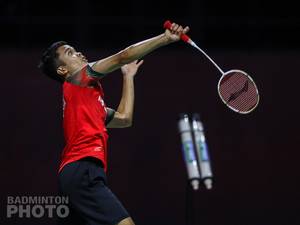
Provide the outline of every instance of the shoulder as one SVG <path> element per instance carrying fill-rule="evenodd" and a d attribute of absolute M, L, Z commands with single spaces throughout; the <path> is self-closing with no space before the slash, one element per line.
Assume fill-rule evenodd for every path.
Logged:
<path fill-rule="evenodd" d="M 94 86 L 97 82 L 96 78 L 94 76 L 94 72 L 92 69 L 91 65 L 95 64 L 94 63 L 93 61 L 93 63 L 89 63 L 85 65 L 80 69 L 74 73 L 66 79 L 65 83 L 67 83 L 79 86 L 84 87 Z"/>
<path fill-rule="evenodd" d="M 90 76 L 96 79 L 100 79 L 104 77 L 105 75 L 105 74 L 98 72 L 93 69 L 93 66 L 98 62 L 96 61 L 94 62 L 88 63 L 87 68 L 87 72 L 88 76 Z"/>

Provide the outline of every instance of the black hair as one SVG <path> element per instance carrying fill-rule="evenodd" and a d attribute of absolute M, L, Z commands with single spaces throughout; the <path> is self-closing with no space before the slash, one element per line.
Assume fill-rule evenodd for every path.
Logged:
<path fill-rule="evenodd" d="M 58 58 L 59 54 L 58 56 L 57 50 L 59 47 L 67 44 L 67 42 L 63 41 L 60 41 L 53 43 L 50 47 L 45 50 L 41 58 L 40 62 L 38 66 L 46 76 L 50 77 L 50 78 L 62 83 L 64 82 L 64 77 L 63 77 L 57 73 L 57 68 L 62 65 L 64 65 L 64 63 L 60 60 Z"/>

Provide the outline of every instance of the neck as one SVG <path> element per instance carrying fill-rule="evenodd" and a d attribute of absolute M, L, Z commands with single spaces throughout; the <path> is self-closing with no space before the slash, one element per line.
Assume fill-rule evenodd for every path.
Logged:
<path fill-rule="evenodd" d="M 77 68 L 74 68 L 70 69 L 68 73 L 65 78 L 65 79 L 69 79 L 67 78 L 71 77 L 79 71 L 89 63 L 84 63 L 78 66 L 75 67 Z"/>

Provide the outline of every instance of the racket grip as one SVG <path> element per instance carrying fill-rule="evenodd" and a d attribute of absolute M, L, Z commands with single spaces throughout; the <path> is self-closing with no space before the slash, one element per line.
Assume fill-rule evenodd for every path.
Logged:
<path fill-rule="evenodd" d="M 180 39 L 181 37 L 181 40 L 187 43 L 189 43 L 190 39 L 191 40 L 189 36 L 185 34 L 181 34 Z M 163 27 L 166 29 L 170 29 L 172 25 L 171 21 L 167 20 L 167 22 L 166 20 Z"/>

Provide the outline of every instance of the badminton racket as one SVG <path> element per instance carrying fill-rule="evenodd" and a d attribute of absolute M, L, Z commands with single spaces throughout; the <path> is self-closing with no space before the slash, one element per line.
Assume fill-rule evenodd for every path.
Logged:
<path fill-rule="evenodd" d="M 217 90 L 218 88 L 218 93 L 223 103 L 228 106 L 232 110 L 241 114 L 247 114 L 253 111 L 257 106 L 259 102 L 259 95 L 257 87 L 254 81 L 250 76 L 250 75 L 245 72 L 241 70 L 235 69 L 225 72 L 220 68 L 214 60 L 199 47 L 197 45 L 190 37 L 185 34 L 182 34 L 180 39 L 189 44 L 198 50 L 208 58 L 211 63 L 219 70 L 222 75 L 218 83 Z M 164 29 L 171 29 L 172 24 L 169 20 L 164 23 Z"/>

